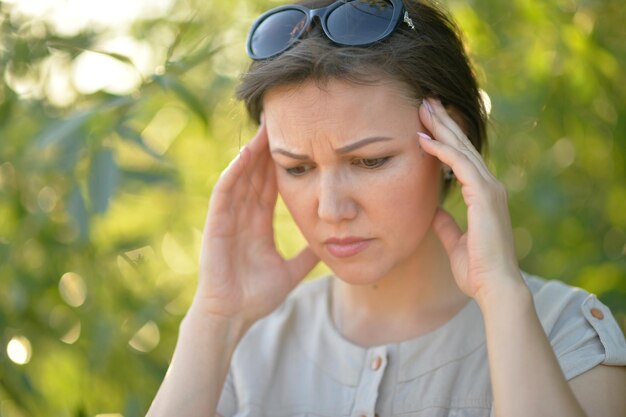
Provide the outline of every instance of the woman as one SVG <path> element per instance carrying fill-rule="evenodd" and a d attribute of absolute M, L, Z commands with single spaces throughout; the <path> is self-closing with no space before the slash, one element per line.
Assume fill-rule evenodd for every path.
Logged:
<path fill-rule="evenodd" d="M 223 173 L 213 191 L 205 227 L 197 294 L 183 322 L 171 366 L 148 415 L 152 416 L 377 416 L 625 416 L 626 342 L 610 311 L 593 296 L 555 281 L 548 282 L 521 272 L 516 260 L 504 188 L 487 169 L 479 152 L 485 139 L 485 119 L 477 84 L 453 23 L 432 5 L 421 1 L 357 1 L 308 1 L 304 6 L 284 6 L 261 15 L 250 32 L 247 52 L 254 60 L 238 91 L 254 120 L 261 120 L 257 134 Z M 279 192 L 309 245 L 296 257 L 285 261 L 276 250 L 271 219 Z M 455 177 L 467 206 L 468 229 L 465 233 L 439 205 Z M 298 285 L 320 259 L 332 269 L 334 275 Z"/>

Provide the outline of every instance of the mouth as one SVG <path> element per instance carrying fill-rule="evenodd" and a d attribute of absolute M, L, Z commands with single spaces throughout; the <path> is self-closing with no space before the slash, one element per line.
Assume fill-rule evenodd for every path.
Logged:
<path fill-rule="evenodd" d="M 343 239 L 333 238 L 328 239 L 324 242 L 324 246 L 330 254 L 338 258 L 345 258 L 354 256 L 363 251 L 369 246 L 372 239 L 368 239 L 356 237 L 341 238 Z"/>

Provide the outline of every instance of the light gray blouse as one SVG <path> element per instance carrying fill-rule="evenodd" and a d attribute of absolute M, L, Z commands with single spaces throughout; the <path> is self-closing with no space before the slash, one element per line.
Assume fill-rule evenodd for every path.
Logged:
<path fill-rule="evenodd" d="M 330 314 L 330 293 L 332 276 L 301 283 L 273 313 L 254 324 L 243 338 L 235 351 L 217 410 L 222 417 L 305 417 L 378 416 L 417 417 L 491 417 L 492 398 L 482 314 L 477 304 L 472 300 L 448 322 L 431 332 L 401 343 L 364 348 L 345 340 L 334 326 Z M 565 377 L 569 380 L 600 364 L 624 366 L 626 362 L 626 343 L 623 333 L 608 308 L 593 295 L 558 281 L 548 281 L 524 274 L 524 278 L 532 293 L 538 316 L 556 354 Z"/>

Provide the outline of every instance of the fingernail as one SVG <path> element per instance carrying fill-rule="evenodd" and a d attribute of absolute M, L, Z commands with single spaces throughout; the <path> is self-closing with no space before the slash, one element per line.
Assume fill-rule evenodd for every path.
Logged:
<path fill-rule="evenodd" d="M 417 132 L 417 135 L 421 138 L 428 141 L 432 141 L 433 139 L 432 137 L 425 133 L 421 132 Z"/>

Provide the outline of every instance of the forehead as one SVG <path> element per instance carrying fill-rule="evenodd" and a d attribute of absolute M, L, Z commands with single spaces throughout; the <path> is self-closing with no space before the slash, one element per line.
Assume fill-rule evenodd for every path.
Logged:
<path fill-rule="evenodd" d="M 304 139 L 327 138 L 335 140 L 358 139 L 353 136 L 390 134 L 403 128 L 408 123 L 417 118 L 417 107 L 416 100 L 409 97 L 408 87 L 399 82 L 387 81 L 371 85 L 356 84 L 339 80 L 331 80 L 324 84 L 308 81 L 299 84 L 285 85 L 270 89 L 264 96 L 264 109 L 270 143 L 287 143 L 300 142 Z"/>
<path fill-rule="evenodd" d="M 331 104 L 335 106 L 348 106 L 359 103 L 361 107 L 366 107 L 370 104 L 377 107 L 375 103 L 384 102 L 397 102 L 401 104 L 416 106 L 418 101 L 411 96 L 410 88 L 405 84 L 389 78 L 385 78 L 373 84 L 360 84 L 338 79 L 331 79 L 324 81 L 307 80 L 303 82 L 280 85 L 272 88 L 265 92 L 263 99 L 263 107 L 265 111 L 269 109 L 276 109 L 284 111 L 305 109 L 312 110 L 323 108 L 323 104 Z M 360 101 L 364 97 L 370 97 L 368 101 Z"/>

